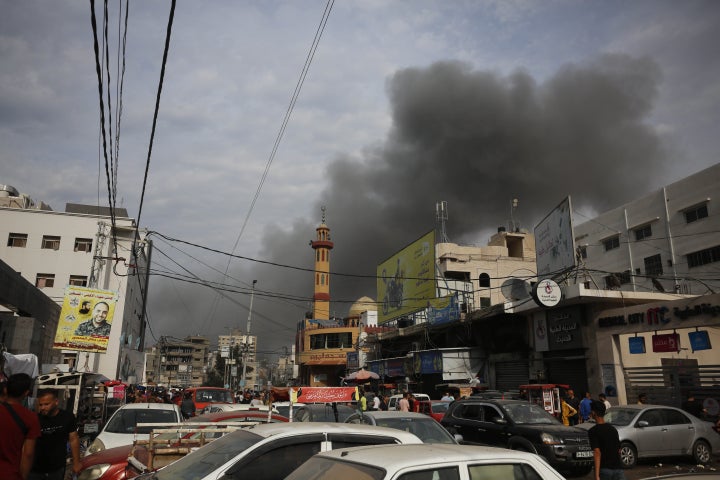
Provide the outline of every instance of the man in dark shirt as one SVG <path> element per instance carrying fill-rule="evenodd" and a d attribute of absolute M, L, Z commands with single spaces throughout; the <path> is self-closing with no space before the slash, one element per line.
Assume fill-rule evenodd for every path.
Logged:
<path fill-rule="evenodd" d="M 620 442 L 618 432 L 612 425 L 605 423 L 604 418 L 606 409 L 604 403 L 593 399 L 591 406 L 591 417 L 597 424 L 588 431 L 590 443 L 594 456 L 594 464 L 595 480 L 625 480 L 622 462 L 620 458 Z"/>
<path fill-rule="evenodd" d="M 580 399 L 574 395 L 574 391 L 572 389 L 568 389 L 566 403 L 572 407 L 578 412 L 579 412 L 580 408 Z M 579 422 L 579 413 L 575 413 L 573 416 L 568 417 L 569 423 L 571 425 L 577 425 Z"/>
<path fill-rule="evenodd" d="M 703 419 L 706 412 L 706 410 L 703 406 L 702 403 L 696 400 L 693 394 L 689 394 L 687 400 L 682 404 L 682 409 L 698 418 Z"/>
<path fill-rule="evenodd" d="M 109 306 L 107 302 L 101 301 L 94 306 L 92 318 L 80 324 L 75 331 L 75 335 L 82 336 L 91 336 L 95 335 L 102 336 L 110 336 L 111 324 L 106 321 L 109 313 Z"/>
<path fill-rule="evenodd" d="M 67 445 L 69 441 L 72 458 L 72 470 L 77 475 L 81 470 L 79 439 L 75 417 L 72 413 L 59 408 L 58 392 L 52 388 L 38 391 L 37 406 L 41 430 L 41 435 L 37 442 L 36 449 L 38 453 L 35 457 L 33 465 L 30 473 L 29 480 L 64 480 L 67 461 Z"/>

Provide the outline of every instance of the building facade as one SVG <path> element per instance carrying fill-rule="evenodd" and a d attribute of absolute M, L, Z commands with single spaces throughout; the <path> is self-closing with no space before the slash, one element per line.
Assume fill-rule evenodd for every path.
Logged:
<path fill-rule="evenodd" d="M 177 388 L 195 387 L 204 385 L 207 378 L 207 367 L 211 353 L 209 339 L 201 336 L 189 336 L 181 340 L 162 337 L 160 342 L 151 348 L 147 355 L 147 369 L 146 376 L 149 382 L 168 387 Z"/>
<path fill-rule="evenodd" d="M 113 379 L 142 381 L 145 368 L 143 349 L 145 338 L 145 302 L 148 285 L 148 268 L 151 244 L 124 209 L 116 209 L 113 229 L 109 208 L 74 204 L 67 204 L 64 212 L 53 211 L 43 203 L 37 205 L 25 195 L 19 195 L 13 187 L 3 186 L 0 194 L 0 259 L 46 296 L 61 306 L 66 286 L 83 286 L 116 292 L 119 299 L 116 304 L 106 353 L 92 353 L 56 350 L 52 348 L 58 323 L 58 316 L 38 322 L 29 312 L 13 312 L 12 304 L 17 304 L 19 299 L 7 299 L 0 329 L 0 339 L 12 353 L 33 353 L 39 356 L 41 364 L 66 366 L 81 371 L 92 371 Z M 135 244 L 135 255 L 130 251 Z M 21 339 L 32 339 L 32 344 Z M 18 286 L 19 280 L 15 279 L 13 283 Z"/>
<path fill-rule="evenodd" d="M 227 383 L 234 387 L 241 384 L 242 376 L 242 358 L 245 357 L 246 364 L 244 384 L 246 388 L 258 389 L 258 374 L 257 349 L 257 337 L 252 335 L 243 335 L 240 329 L 235 329 L 228 335 L 222 335 L 218 336 L 218 345 L 220 353 L 226 358 L 226 368 L 231 369 L 226 373 Z M 241 358 L 236 359 L 234 353 L 236 349 Z M 232 366 L 236 367 L 235 373 L 233 374 Z"/>

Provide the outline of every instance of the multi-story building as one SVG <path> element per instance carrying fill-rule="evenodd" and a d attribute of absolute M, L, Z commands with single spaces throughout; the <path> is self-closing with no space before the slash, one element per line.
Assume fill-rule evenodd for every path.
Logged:
<path fill-rule="evenodd" d="M 160 342 L 151 348 L 148 353 L 147 370 L 146 375 L 148 380 L 160 385 L 171 387 L 191 387 L 204 385 L 207 378 L 206 366 L 211 355 L 209 339 L 201 336 L 189 336 L 182 340 L 162 337 Z"/>
<path fill-rule="evenodd" d="M 252 335 L 243 335 L 240 329 L 233 329 L 229 335 L 218 335 L 218 345 L 221 355 L 226 355 L 226 366 L 230 367 L 234 364 L 237 368 L 236 375 L 230 375 L 228 383 L 234 385 L 241 385 L 242 378 L 242 364 L 243 358 L 246 363 L 244 384 L 246 388 L 258 389 L 258 383 L 257 342 L 257 337 Z M 235 351 L 237 351 L 239 358 L 235 359 Z"/>
<path fill-rule="evenodd" d="M 106 353 L 97 353 L 52 349 L 58 324 L 57 316 L 39 322 L 33 320 L 33 311 L 13 312 L 13 304 L 22 303 L 21 299 L 6 299 L 6 310 L 0 313 L 0 337 L 8 350 L 14 353 L 35 353 L 45 365 L 65 364 L 80 371 L 91 371 L 113 378 L 141 382 L 145 367 L 143 348 L 145 337 L 145 304 L 148 282 L 148 267 L 151 244 L 124 208 L 115 209 L 113 217 L 107 207 L 67 204 L 64 212 L 55 211 L 43 203 L 35 204 L 28 196 L 19 194 L 14 187 L 0 185 L 0 259 L 16 272 L 15 278 L 3 278 L 3 288 L 11 288 L 26 281 L 59 305 L 63 303 L 66 286 L 87 287 L 117 292 L 119 299 L 116 303 Z"/>
<path fill-rule="evenodd" d="M 720 190 L 720 163 L 655 191 L 643 197 L 604 213 L 574 228 L 576 245 L 583 260 L 585 271 L 599 288 L 641 292 L 669 292 L 700 295 L 720 291 L 720 276 L 717 271 L 720 260 L 720 202 L 717 197 Z"/>

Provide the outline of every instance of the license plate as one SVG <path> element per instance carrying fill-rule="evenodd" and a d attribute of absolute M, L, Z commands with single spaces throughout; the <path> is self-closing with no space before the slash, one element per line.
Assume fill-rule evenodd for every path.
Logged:
<path fill-rule="evenodd" d="M 591 451 L 581 451 L 576 453 L 576 458 L 586 458 L 593 457 L 593 452 Z"/>

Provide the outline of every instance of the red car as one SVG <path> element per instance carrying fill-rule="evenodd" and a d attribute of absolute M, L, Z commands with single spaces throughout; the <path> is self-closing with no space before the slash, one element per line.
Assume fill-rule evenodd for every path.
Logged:
<path fill-rule="evenodd" d="M 82 469 L 77 480 L 123 480 L 133 478 L 142 473 L 138 467 L 132 465 L 128 458 L 131 453 L 136 460 L 143 465 L 147 465 L 149 461 L 148 449 L 143 445 L 131 445 L 108 449 L 92 454 L 81 459 Z M 181 425 L 182 428 L 193 428 L 193 423 L 227 423 L 248 422 L 267 423 L 268 415 L 266 411 L 245 410 L 241 411 L 221 412 L 196 416 Z M 270 423 L 289 422 L 289 418 L 272 413 Z M 188 432 L 181 438 L 186 439 L 198 438 L 199 433 Z M 197 428 L 204 428 L 202 425 Z"/>
<path fill-rule="evenodd" d="M 448 401 L 436 400 L 432 400 L 428 401 L 417 401 L 418 407 L 418 412 L 423 413 L 432 417 L 439 422 L 443 417 L 449 406 L 452 403 Z"/>

